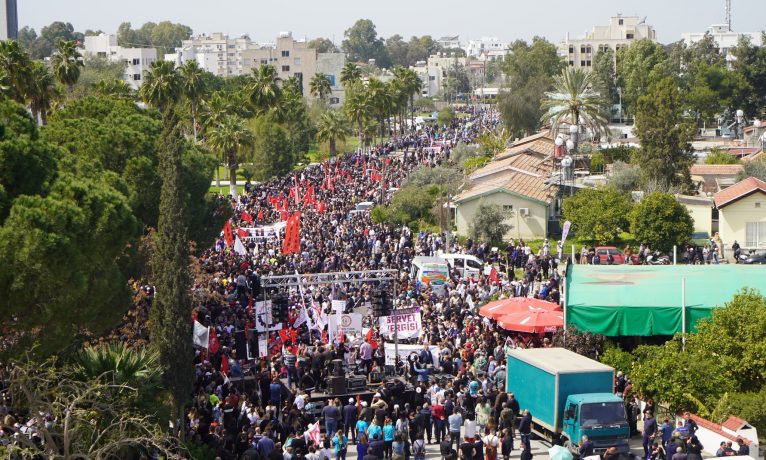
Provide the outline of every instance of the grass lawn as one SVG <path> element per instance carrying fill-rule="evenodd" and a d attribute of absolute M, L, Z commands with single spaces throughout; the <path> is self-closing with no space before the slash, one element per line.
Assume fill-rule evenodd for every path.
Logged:
<path fill-rule="evenodd" d="M 223 195 L 228 195 L 229 193 L 229 187 L 228 185 L 219 187 L 212 185 L 209 189 L 209 193 L 219 193 Z M 244 186 L 240 185 L 237 186 L 238 194 L 243 194 L 244 192 Z"/>

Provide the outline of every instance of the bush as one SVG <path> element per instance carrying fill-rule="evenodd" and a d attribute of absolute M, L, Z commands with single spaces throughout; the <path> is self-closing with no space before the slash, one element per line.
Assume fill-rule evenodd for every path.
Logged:
<path fill-rule="evenodd" d="M 604 155 L 600 152 L 596 152 L 591 155 L 590 164 L 590 169 L 591 173 L 600 173 L 604 171 L 605 163 L 606 165 Z"/>
<path fill-rule="evenodd" d="M 627 194 L 640 188 L 640 167 L 618 161 L 613 164 L 612 173 L 609 183 L 609 185 L 619 192 Z"/>
<path fill-rule="evenodd" d="M 600 359 L 601 362 L 614 368 L 616 371 L 621 371 L 628 376 L 631 371 L 634 357 L 628 352 L 621 349 L 619 345 L 613 344 L 607 344 Z"/>
<path fill-rule="evenodd" d="M 457 165 L 461 165 L 467 160 L 482 155 L 479 146 L 466 144 L 461 142 L 456 145 L 452 150 L 450 154 L 450 159 Z"/>
<path fill-rule="evenodd" d="M 694 223 L 686 208 L 676 200 L 674 196 L 666 193 L 655 192 L 645 196 L 640 203 L 634 206 L 630 214 L 630 230 L 638 241 L 649 244 L 651 248 L 667 253 L 671 251 L 674 245 L 681 246 L 689 242 L 693 233 Z"/>
<path fill-rule="evenodd" d="M 612 187 L 599 187 L 594 189 L 584 189 L 579 191 L 574 195 L 565 199 L 563 203 L 563 217 L 572 222 L 573 230 L 579 239 L 585 241 L 595 241 L 603 244 L 611 242 L 617 238 L 621 231 L 627 228 L 631 203 L 627 194 L 620 193 Z"/>
<path fill-rule="evenodd" d="M 717 148 L 713 148 L 710 152 L 705 159 L 705 164 L 709 165 L 724 164 L 738 164 L 741 162 L 736 157 Z"/>
<path fill-rule="evenodd" d="M 447 106 L 438 112 L 437 120 L 439 125 L 445 126 L 449 126 L 452 122 L 455 117 L 455 111 L 451 107 Z"/>
<path fill-rule="evenodd" d="M 472 238 L 486 242 L 491 246 L 500 246 L 504 239 L 505 234 L 513 227 L 505 222 L 508 216 L 499 205 L 483 203 L 479 205 L 470 227 L 469 232 Z"/>
<path fill-rule="evenodd" d="M 627 163 L 631 162 L 633 156 L 637 149 L 633 147 L 623 146 L 619 146 L 615 147 L 612 147 L 599 150 L 599 151 L 603 156 L 605 160 L 606 164 L 611 164 L 616 162 L 620 162 Z"/>
<path fill-rule="evenodd" d="M 489 157 L 485 156 L 476 157 L 470 158 L 464 161 L 462 165 L 464 173 L 468 175 L 485 166 L 492 160 Z"/>

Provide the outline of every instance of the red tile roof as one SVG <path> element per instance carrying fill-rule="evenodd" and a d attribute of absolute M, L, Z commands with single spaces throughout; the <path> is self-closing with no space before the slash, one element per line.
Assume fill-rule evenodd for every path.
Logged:
<path fill-rule="evenodd" d="M 743 170 L 743 166 L 740 164 L 718 164 L 714 165 L 702 164 L 693 164 L 690 169 L 690 174 L 695 175 L 735 175 Z"/>
<path fill-rule="evenodd" d="M 759 191 L 766 194 L 766 183 L 753 177 L 749 177 L 723 190 L 722 190 L 714 195 L 714 200 L 717 207 L 720 208 L 729 204 L 752 193 Z"/>
<path fill-rule="evenodd" d="M 743 427 L 743 426 L 748 425 L 748 422 L 738 417 L 734 416 L 729 416 L 729 418 L 721 425 L 725 428 L 735 432 Z"/>
<path fill-rule="evenodd" d="M 752 444 L 751 440 L 745 437 L 737 435 L 732 434 L 723 430 L 720 425 L 700 417 L 694 414 L 690 414 L 690 416 L 697 424 L 699 426 L 714 432 L 736 443 L 737 438 L 742 438 L 743 442 L 748 445 Z"/>

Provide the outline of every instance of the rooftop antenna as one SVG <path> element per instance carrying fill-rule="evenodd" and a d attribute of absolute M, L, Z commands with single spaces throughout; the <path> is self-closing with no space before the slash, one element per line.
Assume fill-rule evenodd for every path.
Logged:
<path fill-rule="evenodd" d="M 725 23 L 727 24 L 728 30 L 730 33 L 732 30 L 731 9 L 731 0 L 726 0 L 725 3 Z"/>

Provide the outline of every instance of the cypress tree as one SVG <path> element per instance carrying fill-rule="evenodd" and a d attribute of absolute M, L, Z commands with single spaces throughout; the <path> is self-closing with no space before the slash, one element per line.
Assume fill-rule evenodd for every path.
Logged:
<path fill-rule="evenodd" d="M 150 314 L 150 331 L 151 343 L 159 351 L 159 363 L 163 372 L 163 383 L 170 392 L 172 401 L 172 417 L 174 430 L 179 436 L 183 436 L 182 423 L 183 411 L 193 389 L 193 353 L 191 345 L 192 335 L 190 287 L 191 283 L 188 229 L 188 212 L 182 172 L 182 158 L 184 143 L 179 127 L 179 121 L 171 105 L 163 111 L 163 131 L 159 147 L 159 164 L 162 181 L 160 198 L 158 227 L 156 235 L 156 248 L 152 258 L 153 282 L 156 287 L 156 294 Z"/>

